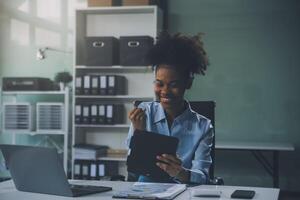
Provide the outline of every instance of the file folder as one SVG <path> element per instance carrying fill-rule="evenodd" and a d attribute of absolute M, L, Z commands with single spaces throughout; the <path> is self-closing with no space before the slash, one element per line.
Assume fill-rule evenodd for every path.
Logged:
<path fill-rule="evenodd" d="M 90 115 L 91 113 L 90 120 L 91 124 L 97 124 L 98 112 L 97 114 L 98 110 L 98 105 L 91 105 L 91 110 Z"/>
<path fill-rule="evenodd" d="M 82 123 L 85 124 L 89 124 L 90 122 L 90 106 L 88 105 L 83 105 L 82 108 Z"/>
<path fill-rule="evenodd" d="M 98 88 L 99 86 L 99 77 L 97 76 L 91 76 L 91 94 L 93 95 L 97 95 L 99 90 Z"/>
<path fill-rule="evenodd" d="M 82 122 L 82 106 L 78 104 L 79 105 L 75 105 L 75 124 L 81 124 Z"/>
<path fill-rule="evenodd" d="M 95 160 L 91 161 L 90 166 L 90 172 L 89 170 L 90 174 L 89 175 L 91 180 L 97 180 L 98 179 L 97 172 L 97 161 L 93 161 Z"/>
<path fill-rule="evenodd" d="M 105 124 L 106 122 L 106 118 L 105 120 L 106 116 L 105 105 L 98 105 L 98 123 L 101 124 Z"/>
<path fill-rule="evenodd" d="M 91 160 L 89 159 L 75 159 L 74 162 L 74 178 L 76 179 L 95 180 L 100 180 L 102 177 L 107 176 L 113 176 L 118 174 L 118 162 L 112 161 Z"/>
<path fill-rule="evenodd" d="M 105 165 L 101 162 L 99 160 L 98 165 L 98 174 L 97 174 L 100 180 L 100 176 L 101 177 L 105 176 Z"/>
<path fill-rule="evenodd" d="M 107 94 L 110 95 L 125 95 L 126 93 L 126 78 L 124 76 L 114 75 L 108 75 L 108 85 Z"/>
<path fill-rule="evenodd" d="M 109 124 L 114 124 L 123 123 L 124 119 L 124 106 L 121 104 L 109 104 L 107 105 L 106 106 L 106 123 Z"/>
<path fill-rule="evenodd" d="M 107 93 L 107 76 L 105 75 L 101 75 L 100 77 L 99 90 L 99 94 L 102 95 L 106 95 Z"/>
<path fill-rule="evenodd" d="M 75 160 L 74 163 L 74 178 L 77 179 L 81 179 L 81 173 L 82 175 L 81 168 L 81 164 L 79 160 Z"/>
<path fill-rule="evenodd" d="M 75 78 L 75 93 L 76 95 L 80 95 L 83 94 L 83 77 L 81 76 L 79 76 Z"/>
<path fill-rule="evenodd" d="M 99 159 L 98 164 L 98 178 L 101 179 L 101 177 L 108 176 L 114 176 L 118 174 L 119 174 L 118 171 L 118 162 L 114 161 L 100 161 Z"/>
<path fill-rule="evenodd" d="M 105 172 L 105 176 L 114 176 L 119 174 L 118 167 L 118 162 L 114 161 L 103 161 L 103 163 L 105 167 L 104 172 Z"/>
<path fill-rule="evenodd" d="M 84 77 L 84 81 L 83 94 L 85 95 L 89 95 L 90 93 L 90 88 L 91 90 L 90 83 L 91 85 L 90 80 L 90 76 L 89 75 L 85 75 Z"/>
<path fill-rule="evenodd" d="M 106 123 L 109 124 L 113 124 L 113 120 L 114 122 L 113 117 L 113 105 L 106 105 Z"/>
<path fill-rule="evenodd" d="M 82 179 L 89 180 L 90 178 L 90 163 L 87 159 L 87 161 L 83 161 L 82 164 Z"/>

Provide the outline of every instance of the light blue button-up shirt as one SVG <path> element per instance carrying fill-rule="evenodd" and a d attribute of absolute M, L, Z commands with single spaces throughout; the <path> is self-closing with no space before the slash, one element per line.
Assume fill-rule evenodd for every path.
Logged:
<path fill-rule="evenodd" d="M 165 113 L 163 108 L 159 102 L 143 102 L 137 107 L 141 108 L 145 111 L 146 119 L 146 130 L 149 131 L 159 133 L 165 135 L 177 137 L 179 140 L 179 144 L 177 150 L 177 154 L 182 161 L 182 166 L 189 169 L 193 169 L 197 170 L 197 173 L 191 171 L 190 181 L 193 182 L 203 184 L 207 183 L 209 176 L 209 168 L 212 162 L 210 154 L 213 138 L 213 128 L 210 120 L 203 116 L 197 113 L 191 109 L 189 103 L 186 110 L 181 114 L 174 119 L 173 123 L 169 129 Z M 130 139 L 133 134 L 134 129 L 131 123 L 126 143 L 129 148 Z"/>

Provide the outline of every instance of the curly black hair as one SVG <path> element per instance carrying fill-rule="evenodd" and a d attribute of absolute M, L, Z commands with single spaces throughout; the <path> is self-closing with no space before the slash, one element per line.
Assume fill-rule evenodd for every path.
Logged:
<path fill-rule="evenodd" d="M 193 36 L 189 36 L 183 35 L 179 33 L 172 35 L 167 32 L 162 32 L 158 36 L 156 44 L 150 49 L 147 55 L 147 58 L 150 64 L 155 67 L 161 64 L 165 64 L 171 66 L 189 76 L 195 74 L 200 74 L 204 75 L 208 65 L 208 60 L 207 55 L 203 47 L 203 43 L 201 40 L 201 34 Z"/>

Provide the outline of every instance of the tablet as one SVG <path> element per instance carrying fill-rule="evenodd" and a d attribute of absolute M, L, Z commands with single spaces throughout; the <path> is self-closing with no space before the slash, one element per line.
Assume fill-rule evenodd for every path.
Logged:
<path fill-rule="evenodd" d="M 168 136 L 152 132 L 137 130 L 135 130 L 130 142 L 130 153 L 127 158 L 127 168 L 128 172 L 131 172 L 140 175 L 148 176 L 155 180 L 160 181 L 170 178 L 170 176 L 156 165 L 157 160 L 155 156 L 166 154 L 176 155 L 176 152 L 179 140 L 176 137 Z"/>

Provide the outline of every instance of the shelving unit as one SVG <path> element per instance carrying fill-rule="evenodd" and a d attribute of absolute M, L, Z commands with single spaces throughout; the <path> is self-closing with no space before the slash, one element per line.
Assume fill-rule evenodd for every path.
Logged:
<path fill-rule="evenodd" d="M 121 36 L 150 36 L 156 39 L 157 33 L 161 30 L 162 24 L 162 14 L 160 9 L 156 6 L 125 6 L 121 7 L 96 7 L 76 10 L 75 17 L 76 15 L 75 31 L 74 78 L 78 75 L 90 75 L 94 74 L 109 75 L 121 75 L 126 77 L 127 83 L 128 93 L 124 95 L 109 96 L 103 95 L 74 95 L 73 108 L 73 114 L 76 103 L 89 102 L 94 102 L 106 104 L 123 104 L 125 108 L 124 118 L 125 120 L 123 124 L 104 125 L 96 124 L 75 124 L 75 116 L 73 116 L 73 131 L 72 144 L 84 143 L 106 145 L 114 149 L 126 149 L 125 142 L 130 124 L 127 114 L 133 107 L 132 103 L 134 100 L 149 101 L 154 101 L 153 87 L 152 83 L 154 78 L 152 70 L 150 66 L 85 66 L 84 61 L 84 48 L 85 37 L 98 36 L 112 36 L 118 38 Z M 102 157 L 98 160 L 119 162 L 119 174 L 126 175 L 125 157 Z M 74 178 L 74 149 L 72 152 L 72 174 Z M 75 92 L 75 82 L 73 86 Z"/>
<path fill-rule="evenodd" d="M 44 135 L 46 140 L 50 140 L 54 146 L 59 146 L 55 142 L 51 140 L 50 135 L 59 135 L 63 136 L 64 140 L 63 145 L 63 163 L 65 172 L 67 173 L 68 165 L 68 149 L 69 127 L 69 116 L 70 92 L 68 86 L 62 91 L 4 91 L 0 90 L 1 96 L 0 94 L 1 102 L 1 107 L 2 109 L 5 102 L 15 103 L 26 102 L 28 101 L 21 100 L 20 101 L 21 97 L 32 96 L 30 97 L 58 96 L 62 96 L 63 100 L 58 102 L 62 102 L 63 106 L 63 117 L 62 130 L 40 131 L 34 130 L 30 131 L 22 130 L 15 130 L 17 131 L 9 130 L 4 130 L 4 120 L 2 117 L 2 131 L 1 129 L 2 134 L 11 134 L 12 138 L 11 144 L 16 144 L 16 139 L 17 135 L 21 134 L 32 135 L 30 136 L 39 135 Z M 31 101 L 35 107 L 37 102 L 42 102 L 55 103 L 47 100 L 41 100 L 36 99 Z M 1 114 L 5 111 L 1 110 Z M 33 122 L 36 123 L 36 121 Z"/>

